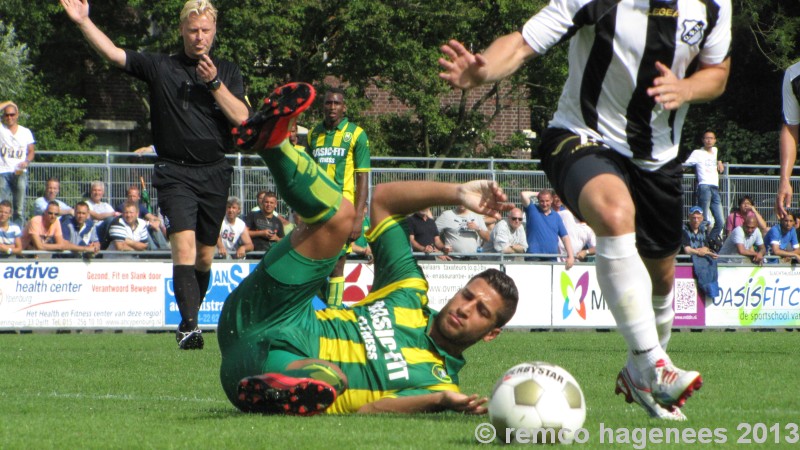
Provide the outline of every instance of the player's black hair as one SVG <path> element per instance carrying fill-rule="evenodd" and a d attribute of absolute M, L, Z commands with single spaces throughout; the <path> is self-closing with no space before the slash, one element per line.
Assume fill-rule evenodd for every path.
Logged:
<path fill-rule="evenodd" d="M 502 271 L 495 269 L 488 269 L 473 276 L 469 281 L 470 282 L 478 278 L 482 279 L 500 295 L 503 301 L 503 307 L 497 311 L 496 327 L 503 327 L 512 317 L 516 311 L 519 295 L 516 285 L 513 279 Z"/>

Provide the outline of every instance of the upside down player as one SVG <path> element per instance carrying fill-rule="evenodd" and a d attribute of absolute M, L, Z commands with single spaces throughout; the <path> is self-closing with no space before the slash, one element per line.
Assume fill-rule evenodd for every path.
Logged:
<path fill-rule="evenodd" d="M 476 181 L 460 185 L 428 182 L 389 183 L 375 187 L 371 213 L 373 228 L 368 237 L 375 256 L 375 280 L 371 294 L 351 309 L 314 311 L 311 300 L 330 272 L 352 230 L 355 209 L 331 179 L 304 152 L 295 150 L 287 138 L 291 122 L 314 101 L 313 87 L 299 82 L 277 89 L 267 101 L 268 107 L 237 129 L 240 147 L 256 149 L 272 171 L 282 198 L 303 217 L 303 224 L 275 246 L 227 299 L 219 320 L 218 337 L 222 354 L 221 381 L 229 400 L 242 411 L 307 415 L 319 413 L 427 412 L 448 409 L 477 414 L 486 413 L 485 398 L 458 392 L 458 372 L 465 363 L 462 352 L 479 341 L 492 341 L 515 312 L 518 294 L 514 281 L 500 271 L 490 269 L 477 275 L 437 313 L 427 307 L 427 282 L 410 252 L 405 216 L 435 204 L 449 205 L 462 204 L 479 213 L 500 217 L 499 211 L 511 208 L 500 188 L 492 181 Z"/>

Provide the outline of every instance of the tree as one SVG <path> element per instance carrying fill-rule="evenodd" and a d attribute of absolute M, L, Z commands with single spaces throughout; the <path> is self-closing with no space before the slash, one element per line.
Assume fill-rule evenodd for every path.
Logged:
<path fill-rule="evenodd" d="M 0 100 L 17 98 L 23 91 L 26 81 L 31 75 L 31 70 L 32 66 L 28 63 L 28 49 L 25 44 L 17 42 L 16 35 L 13 27 L 8 27 L 0 20 Z"/>

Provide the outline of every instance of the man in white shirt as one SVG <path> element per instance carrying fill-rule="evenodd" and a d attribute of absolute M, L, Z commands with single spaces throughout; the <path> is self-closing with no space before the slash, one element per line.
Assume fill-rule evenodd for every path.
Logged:
<path fill-rule="evenodd" d="M 126 201 L 123 207 L 123 211 L 122 215 L 114 219 L 110 224 L 108 232 L 111 243 L 109 247 L 110 250 L 140 252 L 146 250 L 148 246 L 148 237 L 147 222 L 139 217 L 139 206 L 134 202 L 130 201 Z"/>
<path fill-rule="evenodd" d="M 751 262 L 757 265 L 763 264 L 766 253 L 766 249 L 761 232 L 758 227 L 758 221 L 753 217 L 747 217 L 743 225 L 738 227 L 734 228 L 731 234 L 725 241 L 719 252 L 720 257 L 718 261 L 731 263 L 740 262 Z M 723 258 L 723 255 L 740 255 L 742 258 Z"/>
<path fill-rule="evenodd" d="M 90 208 L 89 214 L 92 220 L 94 220 L 96 224 L 108 218 L 120 215 L 111 204 L 102 200 L 105 193 L 105 187 L 104 182 L 97 180 L 99 181 L 93 181 L 90 186 L 89 199 L 85 200 L 85 202 Z"/>
<path fill-rule="evenodd" d="M 696 204 L 703 209 L 704 219 L 713 225 L 709 236 L 712 240 L 718 238 L 721 234 L 725 220 L 719 192 L 719 174 L 724 171 L 724 165 L 718 158 L 718 149 L 716 145 L 716 134 L 708 129 L 703 135 L 703 148 L 694 150 L 683 165 L 695 167 L 697 181 Z"/>
<path fill-rule="evenodd" d="M 452 247 L 450 256 L 456 259 L 476 259 L 474 254 L 478 252 L 482 242 L 489 239 L 489 233 L 482 216 L 475 213 L 462 206 L 458 206 L 453 210 L 445 210 L 436 220 L 436 226 L 440 233 L 444 244 Z"/>
<path fill-rule="evenodd" d="M 517 208 L 510 210 L 505 220 L 498 221 L 490 233 L 490 238 L 484 246 L 484 253 L 521 254 L 526 252 L 528 248 L 526 233 L 523 224 L 523 211 Z"/>
<path fill-rule="evenodd" d="M 60 192 L 60 182 L 56 177 L 51 177 L 46 182 L 45 192 L 43 196 L 36 199 L 34 203 L 34 211 L 35 215 L 42 215 L 48 207 L 49 202 L 56 202 L 59 207 L 58 215 L 61 216 L 69 214 L 70 215 L 74 214 L 73 209 L 66 203 L 56 198 Z"/>
<path fill-rule="evenodd" d="M 18 225 L 22 225 L 26 217 L 25 204 L 25 197 L 28 179 L 27 170 L 28 165 L 33 161 L 35 152 L 35 138 L 29 129 L 18 124 L 19 112 L 17 105 L 11 102 L 1 102 L 0 107 L 0 113 L 2 117 L 2 127 L 10 132 L 10 139 L 0 149 L 0 200 L 7 199 L 12 200 L 13 212 L 13 219 Z"/>
<path fill-rule="evenodd" d="M 222 258 L 231 259 L 244 259 L 247 252 L 253 251 L 254 247 L 245 223 L 239 216 L 241 212 L 240 200 L 236 197 L 229 197 L 227 201 L 225 221 L 223 220 L 217 245 L 218 253 Z"/>

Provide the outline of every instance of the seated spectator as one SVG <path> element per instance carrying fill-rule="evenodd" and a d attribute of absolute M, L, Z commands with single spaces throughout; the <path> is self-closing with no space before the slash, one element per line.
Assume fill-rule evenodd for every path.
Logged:
<path fill-rule="evenodd" d="M 139 217 L 139 205 L 133 201 L 126 201 L 123 206 L 122 215 L 113 219 L 109 227 L 108 232 L 110 243 L 109 249 L 112 250 L 130 252 L 139 252 L 147 250 L 149 238 L 147 228 L 147 222 Z"/>
<path fill-rule="evenodd" d="M 781 257 L 780 261 L 786 263 L 792 262 L 793 263 L 800 262 L 800 247 L 794 227 L 795 217 L 793 213 L 787 213 L 781 218 L 780 223 L 773 226 L 767 233 L 764 238 L 765 245 L 766 245 L 770 255 Z"/>
<path fill-rule="evenodd" d="M 747 217 L 755 217 L 757 221 L 757 225 L 763 236 L 767 231 L 767 224 L 757 209 L 752 199 L 749 195 L 744 195 L 739 199 L 738 208 L 732 211 L 727 217 L 725 226 L 726 236 L 730 236 L 732 230 L 738 226 L 742 226 Z"/>
<path fill-rule="evenodd" d="M 527 252 L 528 246 L 525 230 L 523 224 L 523 214 L 522 210 L 518 208 L 510 210 L 505 220 L 497 221 L 490 234 L 490 238 L 483 247 L 483 253 L 523 254 Z"/>
<path fill-rule="evenodd" d="M 592 256 L 596 254 L 596 236 L 594 232 L 586 223 L 579 220 L 570 210 L 563 206 L 558 196 L 554 195 L 554 208 L 561 217 L 572 245 L 573 253 L 576 260 L 583 262 L 587 262 Z M 566 250 L 562 240 L 559 240 L 559 254 L 566 256 Z M 560 257 L 559 262 L 565 262 L 565 257 Z"/>
<path fill-rule="evenodd" d="M 45 189 L 44 196 L 36 199 L 34 203 L 34 216 L 42 216 L 47 208 L 50 202 L 55 202 L 59 207 L 58 215 L 60 216 L 74 213 L 72 209 L 69 205 L 56 198 L 60 192 L 60 182 L 57 178 L 53 177 L 47 180 Z"/>
<path fill-rule="evenodd" d="M 58 219 L 61 209 L 58 202 L 54 201 L 50 201 L 42 215 L 35 216 L 30 219 L 24 230 L 22 238 L 22 245 L 24 250 L 57 251 L 61 251 L 64 247 L 64 242 L 60 223 Z"/>
<path fill-rule="evenodd" d="M 540 192 L 524 191 L 520 193 L 524 210 L 527 218 L 526 223 L 526 234 L 528 241 L 528 253 L 537 254 L 559 254 L 558 240 L 562 240 L 567 255 L 565 265 L 568 271 L 574 264 L 573 248 L 570 239 L 560 215 L 553 211 L 553 190 L 545 189 Z M 556 261 L 556 257 L 538 257 L 534 260 L 551 261 Z M 535 197 L 537 201 L 533 201 Z"/>
<path fill-rule="evenodd" d="M 147 224 L 148 240 L 148 249 L 153 250 L 161 250 L 168 249 L 169 245 L 166 238 L 166 229 L 163 227 L 162 222 L 158 215 L 151 212 L 149 205 L 142 201 L 141 189 L 136 185 L 130 185 L 126 192 L 126 200 L 118 204 L 115 209 L 119 213 L 123 213 L 126 202 L 133 202 L 137 207 L 138 213 L 138 217 L 145 220 Z"/>
<path fill-rule="evenodd" d="M 482 216 L 475 213 L 463 206 L 458 206 L 454 209 L 444 211 L 435 222 L 442 238 L 444 245 L 451 247 L 450 256 L 459 259 L 476 259 L 476 255 L 480 250 L 483 242 L 489 240 L 489 233 Z"/>
<path fill-rule="evenodd" d="M 435 259 L 446 260 L 450 260 L 449 254 L 453 247 L 443 244 L 436 223 L 433 219 L 429 209 L 425 209 L 417 212 L 409 216 L 408 222 L 409 230 L 409 239 L 413 252 L 425 253 L 426 256 L 417 259 L 433 260 Z"/>
<path fill-rule="evenodd" d="M 22 229 L 15 223 L 11 222 L 12 212 L 12 203 L 8 200 L 0 201 L 0 257 L 8 258 L 12 255 L 19 255 L 22 250 Z"/>
<path fill-rule="evenodd" d="M 261 206 L 260 206 L 263 200 L 264 196 L 269 191 L 265 190 L 262 190 L 257 193 L 256 200 L 256 204 L 255 206 L 251 208 L 250 212 L 260 212 L 261 210 Z"/>
<path fill-rule="evenodd" d="M 236 197 L 229 197 L 227 201 L 225 218 L 222 223 L 217 245 L 218 253 L 222 258 L 229 259 L 244 259 L 247 252 L 252 251 L 254 246 L 244 221 L 239 216 L 241 209 L 240 200 Z"/>
<path fill-rule="evenodd" d="M 101 181 L 93 181 L 90 186 L 89 199 L 85 200 L 85 202 L 89 208 L 89 215 L 95 226 L 103 220 L 120 215 L 111 204 L 102 200 L 105 194 L 105 184 Z"/>
<path fill-rule="evenodd" d="M 708 221 L 704 221 L 704 213 L 702 208 L 694 205 L 690 210 L 687 224 L 683 225 L 682 240 L 682 249 L 684 253 L 691 256 L 694 272 L 698 286 L 703 295 L 713 298 L 719 295 L 717 259 L 718 255 L 709 247 L 712 239 Z"/>
<path fill-rule="evenodd" d="M 245 223 L 248 229 L 255 251 L 267 251 L 285 236 L 283 225 L 275 212 L 277 205 L 277 195 L 273 192 L 267 192 L 261 197 L 260 210 L 249 213 L 245 219 Z"/>
<path fill-rule="evenodd" d="M 720 256 L 727 255 L 739 255 L 744 258 L 725 258 L 719 260 L 725 262 L 745 262 L 749 261 L 757 265 L 763 264 L 763 260 L 766 253 L 766 250 L 761 233 L 758 227 L 758 220 L 753 215 L 745 218 L 744 224 L 733 229 L 730 235 L 725 241 L 719 253 Z"/>
<path fill-rule="evenodd" d="M 100 249 L 100 244 L 93 221 L 90 218 L 90 210 L 89 205 L 85 202 L 78 202 L 74 208 L 74 216 L 63 216 L 61 220 L 62 235 L 65 242 L 63 250 L 67 250 L 77 254 L 81 254 L 86 256 L 96 254 Z"/>

